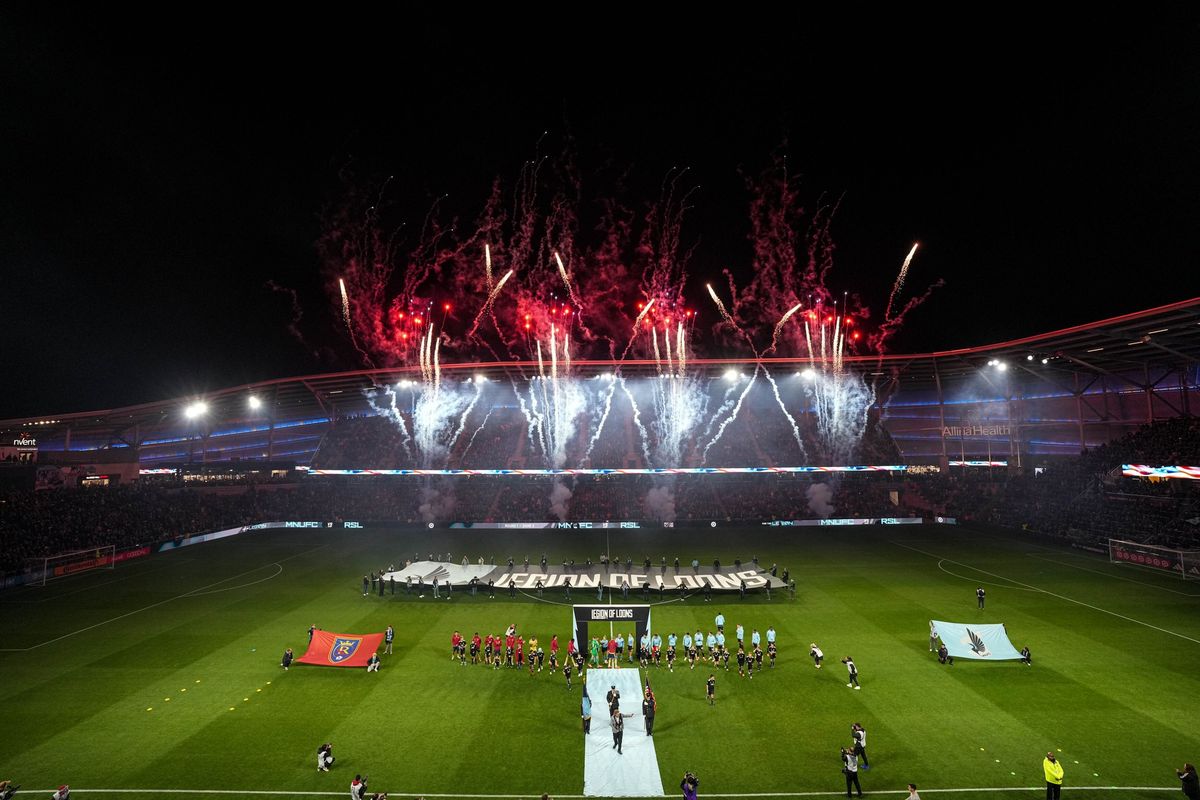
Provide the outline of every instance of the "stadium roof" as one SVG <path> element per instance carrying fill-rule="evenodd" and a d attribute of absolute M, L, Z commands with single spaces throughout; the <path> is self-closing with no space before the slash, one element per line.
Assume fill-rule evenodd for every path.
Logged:
<path fill-rule="evenodd" d="M 1155 384 L 1163 375 L 1200 364 L 1200 301 L 1199 297 L 1168 305 L 1015 340 L 981 346 L 928 353 L 846 357 L 845 362 L 853 369 L 913 386 L 975 374 L 993 360 L 1003 361 L 1019 372 L 1118 376 L 1123 381 Z M 276 379 L 211 391 L 204 396 L 211 418 L 265 424 L 272 412 L 276 421 L 307 420 L 320 423 L 332 416 L 367 412 L 364 390 L 418 376 L 416 367 L 351 371 Z M 184 407 L 200 398 L 173 398 L 128 407 L 0 420 L 0 434 L 25 433 L 59 439 L 65 428 L 80 436 L 103 436 L 132 445 L 158 430 L 178 430 Z M 505 375 L 534 367 L 530 361 L 443 363 L 440 369 L 450 375 Z M 693 358 L 692 368 L 717 374 L 733 366 L 754 366 L 754 358 Z M 573 361 L 576 371 L 585 375 L 611 371 L 618 365 L 612 360 Z M 771 368 L 798 370 L 808 365 L 808 358 L 766 358 L 760 362 Z M 653 360 L 627 360 L 619 366 L 625 374 L 650 374 L 656 369 Z M 251 412 L 246 402 L 251 395 L 262 399 L 263 408 Z"/>

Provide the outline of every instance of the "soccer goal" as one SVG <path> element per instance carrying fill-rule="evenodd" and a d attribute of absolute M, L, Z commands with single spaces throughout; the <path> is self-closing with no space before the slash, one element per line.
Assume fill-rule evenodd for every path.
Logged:
<path fill-rule="evenodd" d="M 29 575 L 26 585 L 45 585 L 48 581 L 97 569 L 114 570 L 115 566 L 116 545 L 107 545 L 30 560 Z"/>
<path fill-rule="evenodd" d="M 1115 563 L 1131 564 L 1174 573 L 1186 580 L 1200 580 L 1200 551 L 1169 548 L 1109 538 L 1109 552 L 1110 562 Z"/>

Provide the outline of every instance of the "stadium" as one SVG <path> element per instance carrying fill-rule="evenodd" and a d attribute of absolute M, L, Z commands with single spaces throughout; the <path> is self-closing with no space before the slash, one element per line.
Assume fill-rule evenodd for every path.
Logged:
<path fill-rule="evenodd" d="M 358 772 L 386 793 L 445 797 L 662 796 L 688 770 L 716 797 L 840 795 L 839 756 L 857 722 L 871 734 L 860 777 L 867 793 L 915 782 L 924 791 L 1018 798 L 1043 789 L 1039 748 L 1053 747 L 1075 797 L 1156 797 L 1179 788 L 1163 765 L 1185 762 L 1200 744 L 1191 721 L 1200 573 L 1200 431 L 1191 412 L 1200 398 L 1200 298 L 1021 339 L 944 352 L 817 358 L 581 360 L 570 363 L 444 363 L 300 376 L 128 407 L 3 420 L 3 673 L 7 740 L 0 771 L 39 789 L 69 782 L 81 796 L 334 795 Z M 451 650 L 451 634 L 501 636 L 509 628 L 539 644 L 630 636 L 616 671 L 581 663 L 578 673 L 500 659 L 492 666 Z M 747 676 L 718 657 L 631 660 L 635 636 L 710 635 L 718 613 L 734 626 L 778 636 L 778 656 Z M 352 639 L 395 627 L 395 646 L 378 672 L 279 664 L 284 648 L 335 664 L 334 651 L 313 654 L 310 626 Z M 620 682 L 629 719 L 619 760 L 600 712 L 590 734 L 580 735 L 582 686 L 594 702 Z M 949 629 L 999 626 L 1001 644 L 967 651 Z M 639 695 L 649 685 L 656 699 L 655 736 L 647 736 Z M 333 776 L 313 769 L 317 745 L 334 744 Z M 852 656 L 862 681 L 852 690 L 841 660 Z M 929 628 L 960 656 L 938 659 Z M 716 674 L 715 705 L 704 696 L 708 675 Z M 817 643 L 827 656 L 817 671 L 809 650 Z"/>

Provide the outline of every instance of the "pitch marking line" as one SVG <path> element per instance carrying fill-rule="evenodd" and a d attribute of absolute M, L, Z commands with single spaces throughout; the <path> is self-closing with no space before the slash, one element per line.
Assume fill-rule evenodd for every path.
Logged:
<path fill-rule="evenodd" d="M 193 597 L 204 591 L 273 565 L 279 567 L 282 572 L 281 563 L 325 547 L 327 545 L 320 545 L 276 562 L 269 563 L 190 591 L 94 624 L 29 647 L 21 648 L 0 648 L 0 652 L 28 652 L 57 642 L 108 624 L 183 598 Z"/>
<path fill-rule="evenodd" d="M 1013 589 L 1025 591 L 1032 591 L 1039 594 L 1041 590 L 1024 587 L 1011 583 L 997 583 L 985 581 L 979 581 L 978 584 L 1009 589 Z M 960 575 L 945 568 L 942 564 L 948 559 L 939 559 L 938 564 L 938 568 L 945 573 L 957 578 L 973 582 L 977 582 L 968 577 Z"/>
<path fill-rule="evenodd" d="M 184 596 L 190 598 L 204 596 L 249 587 L 274 578 L 283 573 L 283 568 L 281 564 L 278 562 L 264 566 L 274 566 L 278 569 L 274 574 L 258 580 L 247 583 L 221 589 L 216 589 L 209 591 L 194 591 Z"/>
<path fill-rule="evenodd" d="M 247 795 L 278 796 L 345 796 L 345 791 L 222 790 L 222 789 L 106 789 L 72 789 L 72 793 L 139 794 Z M 820 797 L 842 796 L 843 791 L 815 791 L 809 792 L 741 793 L 706 793 L 705 797 L 728 798 Z M 950 794 L 1010 792 L 1045 792 L 1045 786 L 1030 787 L 985 787 L 920 789 L 923 794 Z M 419 792 L 388 792 L 392 794 L 432 798 L 472 798 L 490 800 L 517 800 L 529 798 L 531 794 L 442 794 Z M 1178 786 L 1164 787 L 1138 786 L 1062 786 L 1063 792 L 1082 791 L 1114 791 L 1179 792 Z M 584 800 L 585 795 L 557 794 L 553 796 L 567 800 Z M 57 789 L 33 789 L 28 791 L 36 794 L 51 793 Z M 674 795 L 652 795 L 644 797 L 670 797 Z"/>
<path fill-rule="evenodd" d="M 15 595 L 0 599 L 0 604 L 37 604 L 54 601 L 80 593 L 151 574 L 171 568 L 178 564 L 186 563 L 195 559 L 179 559 L 169 564 L 164 564 L 155 568 L 121 576 L 112 580 L 75 589 L 71 591 L 58 594 L 54 594 L 34 600 L 27 600 L 21 599 Z M 37 589 L 45 593 L 46 586 L 26 586 L 16 590 L 27 594 L 33 594 Z M 88 574 L 85 572 L 69 577 L 81 577 Z"/>
<path fill-rule="evenodd" d="M 1047 590 L 1028 584 L 960 562 L 947 558 L 897 542 L 891 542 L 898 546 L 935 558 L 985 574 L 1065 601 L 1088 608 L 1195 643 L 1200 645 L 1200 640 L 1139 620 Z"/>
<path fill-rule="evenodd" d="M 1117 575 L 1106 572 L 1053 559 L 1034 553 L 1025 553 L 1028 557 L 1107 577 L 1157 589 L 1186 597 L 1200 597 L 1200 593 L 1180 591 L 1158 584 Z"/>

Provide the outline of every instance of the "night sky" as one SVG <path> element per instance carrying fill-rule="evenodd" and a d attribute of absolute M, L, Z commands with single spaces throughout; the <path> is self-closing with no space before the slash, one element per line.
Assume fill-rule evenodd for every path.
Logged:
<path fill-rule="evenodd" d="M 269 378 L 362 367 L 340 328 L 315 249 L 320 212 L 339 197 L 338 171 L 350 163 L 361 176 L 392 176 L 415 208 L 446 192 L 468 215 L 479 208 L 495 176 L 511 179 L 539 144 L 571 133 L 584 166 L 611 163 L 628 167 L 633 195 L 653 193 L 669 168 L 686 165 L 699 188 L 685 234 L 698 244 L 691 268 L 693 287 L 747 261 L 745 189 L 738 169 L 760 170 L 782 142 L 811 197 L 843 197 L 832 231 L 838 247 L 831 288 L 856 290 L 879 309 L 912 241 L 923 243 L 908 278 L 914 290 L 943 277 L 947 285 L 911 317 L 891 349 L 917 351 L 991 343 L 1200 295 L 1200 14 L 1193 5 L 1142 11 L 1142 19 L 1095 7 L 1069 20 L 1044 19 L 1006 8 L 1013 18 L 877 17 L 865 12 L 841 20 L 803 12 L 736 19 L 623 16 L 604 6 L 547 16 L 483 18 L 461 9 L 445 16 L 308 15 L 281 7 L 270 17 L 199 7 L 147 13 L 94 4 L 83 9 L 0 9 L 0 264 L 5 296 L 0 321 L 0 417 L 111 408 Z M 290 333 L 291 303 L 270 281 L 299 293 L 303 343 Z"/>

